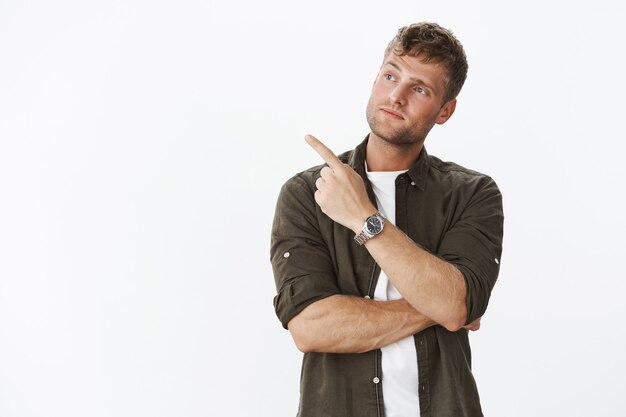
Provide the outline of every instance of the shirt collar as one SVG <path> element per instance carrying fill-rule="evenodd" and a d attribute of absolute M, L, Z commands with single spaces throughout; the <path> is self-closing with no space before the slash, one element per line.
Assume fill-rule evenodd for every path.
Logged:
<path fill-rule="evenodd" d="M 430 165 L 430 159 L 425 147 L 423 147 L 417 160 L 406 173 L 411 180 L 420 190 L 424 190 L 428 172 Z M 355 149 L 352 153 L 347 163 L 361 176 L 366 179 L 367 177 L 365 170 L 365 160 L 366 146 L 369 138 L 369 134 Z"/>

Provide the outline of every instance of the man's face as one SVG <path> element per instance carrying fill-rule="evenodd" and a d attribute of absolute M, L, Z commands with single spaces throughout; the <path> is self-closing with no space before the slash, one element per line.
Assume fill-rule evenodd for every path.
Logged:
<path fill-rule="evenodd" d="M 419 58 L 408 56 L 398 56 L 391 52 L 387 56 L 374 83 L 367 107 L 366 116 L 372 133 L 381 139 L 392 144 L 407 145 L 423 142 L 426 136 L 435 123 L 442 124 L 451 116 L 454 111 L 456 99 L 444 103 L 446 68 L 436 63 L 423 63 Z"/>

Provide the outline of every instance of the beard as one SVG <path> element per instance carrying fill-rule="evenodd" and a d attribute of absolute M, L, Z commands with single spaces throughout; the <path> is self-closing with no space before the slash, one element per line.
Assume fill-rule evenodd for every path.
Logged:
<path fill-rule="evenodd" d="M 399 146 L 409 146 L 423 143 L 427 135 L 434 124 L 429 121 L 394 127 L 389 121 L 384 119 L 370 97 L 366 110 L 366 118 L 372 133 L 389 144 Z"/>

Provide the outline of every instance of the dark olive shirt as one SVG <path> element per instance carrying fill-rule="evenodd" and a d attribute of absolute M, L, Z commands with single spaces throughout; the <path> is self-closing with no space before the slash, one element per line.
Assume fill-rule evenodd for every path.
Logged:
<path fill-rule="evenodd" d="M 467 324 L 484 315 L 499 270 L 503 230 L 502 198 L 498 188 L 490 177 L 429 155 L 424 148 L 418 159 L 410 169 L 396 178 L 396 225 L 420 246 L 457 267 L 463 273 L 467 286 Z M 366 248 L 355 243 L 352 230 L 332 221 L 314 201 L 315 183 L 321 169 L 321 165 L 298 174 L 285 183 L 278 198 L 271 238 L 271 259 L 278 293 L 274 299 L 275 311 L 285 329 L 289 321 L 311 303 L 335 294 L 372 298 L 380 270 Z M 304 353 L 301 377 L 299 416 L 384 417 L 384 395 L 382 391 L 381 350 L 353 354 L 317 353 Z M 438 417 L 482 416 L 478 393 L 471 369 L 471 354 L 467 330 L 451 332 L 436 324 L 414 335 L 419 373 L 419 396 L 421 416 Z M 340 159 L 358 172 L 364 180 L 372 203 L 376 204 L 375 196 L 365 173 L 365 156 L 367 139 L 354 150 L 340 155 Z"/>

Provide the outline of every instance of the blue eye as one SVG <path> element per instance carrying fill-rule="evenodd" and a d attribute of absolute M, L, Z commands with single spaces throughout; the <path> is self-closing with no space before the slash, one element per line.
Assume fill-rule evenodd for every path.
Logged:
<path fill-rule="evenodd" d="M 417 87 L 415 91 L 419 94 L 426 94 L 426 91 L 421 87 Z"/>
<path fill-rule="evenodd" d="M 384 76 L 386 80 L 392 80 L 393 78 L 394 77 L 390 74 L 385 74 Z"/>

